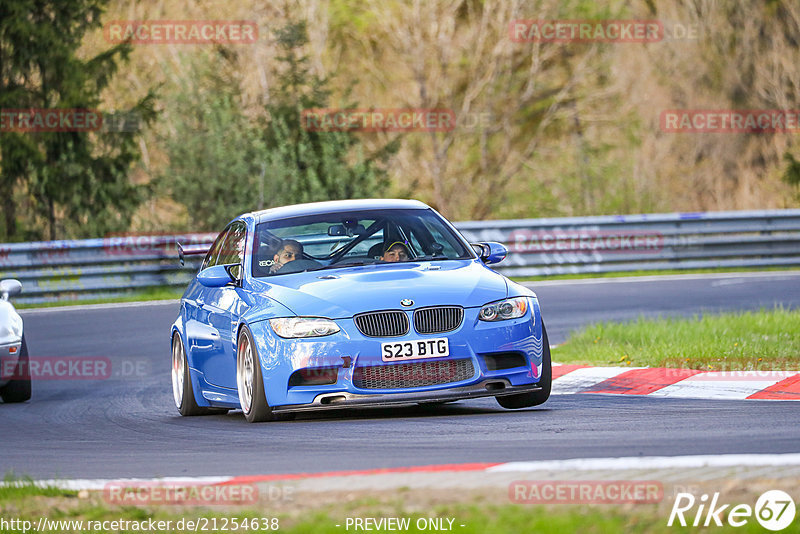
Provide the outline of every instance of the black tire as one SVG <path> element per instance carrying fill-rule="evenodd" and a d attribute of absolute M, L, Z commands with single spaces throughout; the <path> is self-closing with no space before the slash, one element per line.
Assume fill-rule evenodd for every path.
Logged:
<path fill-rule="evenodd" d="M 538 391 L 505 396 L 498 396 L 496 399 L 500 406 L 507 409 L 515 409 L 531 407 L 540 405 L 547 401 L 551 393 L 552 375 L 552 369 L 550 349 L 545 327 L 543 322 L 542 326 L 543 340 L 543 361 L 542 376 L 539 385 L 543 388 Z"/>
<path fill-rule="evenodd" d="M 23 377 L 18 379 L 11 380 L 4 386 L 0 390 L 0 397 L 6 403 L 19 403 L 27 401 L 31 398 L 32 391 L 29 364 L 29 357 L 25 337 L 23 335 L 16 375 Z"/>
<path fill-rule="evenodd" d="M 186 352 L 179 334 L 175 333 L 172 340 L 172 370 L 173 392 L 174 400 L 179 412 L 182 416 L 195 416 L 227 413 L 228 409 L 203 407 L 199 406 L 196 401 L 190 376 Z M 182 375 L 182 381 L 177 381 L 178 375 Z M 179 366 L 175 366 L 179 361 L 183 362 Z"/>
<path fill-rule="evenodd" d="M 267 402 L 264 390 L 260 361 L 252 334 L 247 326 L 243 326 L 237 339 L 237 388 L 239 392 L 240 404 L 246 420 L 250 423 L 254 423 L 275 420 L 276 416 Z"/>

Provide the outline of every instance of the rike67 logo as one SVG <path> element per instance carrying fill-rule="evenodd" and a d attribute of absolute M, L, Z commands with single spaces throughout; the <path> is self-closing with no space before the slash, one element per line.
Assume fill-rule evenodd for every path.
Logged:
<path fill-rule="evenodd" d="M 692 493 L 677 493 L 667 525 L 672 526 L 676 523 L 684 527 L 688 525 L 696 527 L 722 526 L 726 523 L 733 527 L 740 527 L 746 525 L 753 517 L 763 528 L 773 531 L 780 531 L 791 525 L 795 517 L 796 510 L 794 501 L 787 493 L 779 490 L 771 490 L 762 494 L 757 500 L 754 507 L 747 504 L 739 504 L 735 505 L 720 503 L 720 492 L 715 492 L 709 502 L 709 495 L 703 493 L 698 500 Z"/>

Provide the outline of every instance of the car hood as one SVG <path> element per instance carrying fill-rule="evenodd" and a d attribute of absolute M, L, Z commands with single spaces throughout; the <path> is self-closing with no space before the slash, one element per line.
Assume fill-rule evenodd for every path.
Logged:
<path fill-rule="evenodd" d="M 299 316 L 320 316 L 332 318 L 346 318 L 362 312 L 386 309 L 402 309 L 401 300 L 408 299 L 414 300 L 410 309 L 434 305 L 458 305 L 466 307 L 480 306 L 488 302 L 505 298 L 508 292 L 506 278 L 474 261 L 453 260 L 431 262 L 371 265 L 360 267 L 351 267 L 285 275 L 274 279 L 253 279 L 255 293 L 279 302 Z"/>

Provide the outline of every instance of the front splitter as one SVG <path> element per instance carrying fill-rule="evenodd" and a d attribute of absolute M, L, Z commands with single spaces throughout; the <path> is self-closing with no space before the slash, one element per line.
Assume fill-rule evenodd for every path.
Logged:
<path fill-rule="evenodd" d="M 458 400 L 502 396 L 540 391 L 542 387 L 538 385 L 512 386 L 506 379 L 489 379 L 475 384 L 453 388 L 432 391 L 396 393 L 356 394 L 348 392 L 334 392 L 321 394 L 315 397 L 313 403 L 298 405 L 286 405 L 273 407 L 273 412 L 280 413 L 312 411 L 361 407 L 382 407 L 423 403 L 449 402 Z"/>

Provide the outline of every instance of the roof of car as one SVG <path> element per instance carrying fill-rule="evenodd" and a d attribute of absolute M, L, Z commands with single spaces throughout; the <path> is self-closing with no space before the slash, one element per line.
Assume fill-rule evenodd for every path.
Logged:
<path fill-rule="evenodd" d="M 266 220 L 317 214 L 331 212 L 338 212 L 354 210 L 393 209 L 429 209 L 429 206 L 422 202 L 416 200 L 394 199 L 355 199 L 351 200 L 330 201 L 300 204 L 278 207 L 251 213 L 258 223 Z"/>

